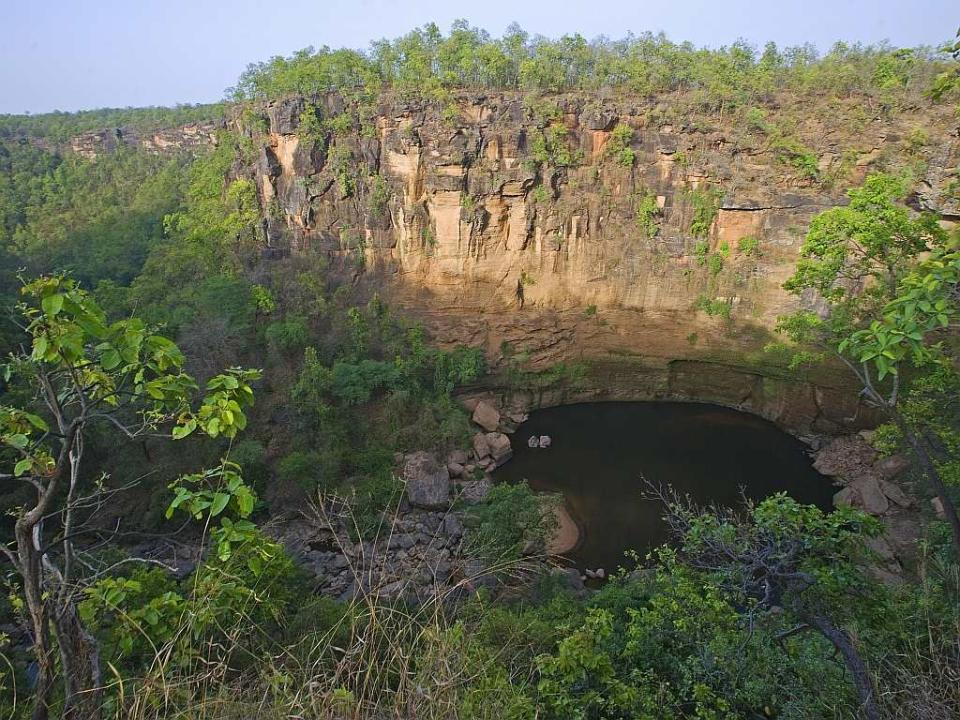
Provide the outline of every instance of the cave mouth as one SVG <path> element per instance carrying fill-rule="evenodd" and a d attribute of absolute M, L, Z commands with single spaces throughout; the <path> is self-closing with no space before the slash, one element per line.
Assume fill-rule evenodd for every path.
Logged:
<path fill-rule="evenodd" d="M 643 496 L 648 489 L 643 480 L 659 485 L 669 485 L 698 503 L 742 507 L 743 497 L 758 500 L 783 491 L 798 501 L 830 510 L 834 491 L 830 480 L 813 469 L 807 446 L 772 423 L 754 415 L 710 404 L 677 402 L 596 402 L 560 406 L 534 411 L 512 436 L 514 457 L 494 473 L 497 481 L 514 483 L 526 480 L 535 491 L 563 493 L 566 509 L 581 531 L 575 548 L 563 555 L 578 567 L 611 571 L 624 564 L 624 551 L 636 550 L 641 556 L 669 539 L 660 502 Z M 529 437 L 548 435 L 552 441 L 549 448 L 529 448 Z"/>

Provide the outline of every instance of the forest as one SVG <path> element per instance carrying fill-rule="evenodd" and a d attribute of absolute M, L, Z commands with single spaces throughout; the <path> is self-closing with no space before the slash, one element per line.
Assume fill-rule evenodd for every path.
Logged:
<path fill-rule="evenodd" d="M 335 593 L 291 553 L 284 524 L 308 521 L 333 532 L 320 552 L 333 556 L 338 541 L 374 554 L 391 542 L 408 509 L 400 464 L 418 450 L 446 457 L 470 450 L 475 431 L 461 395 L 479 387 L 550 388 L 578 382 L 574 362 L 536 368 L 506 349 L 498 359 L 477 345 L 435 346 L 426 327 L 391 305 L 360 253 L 270 252 L 264 235 L 273 208 L 250 169 L 259 163 L 264 106 L 290 98 L 343 97 L 350 112 L 321 119 L 305 110 L 299 130 L 327 152 L 346 133 L 363 134 L 387 94 L 448 109 L 461 93 L 516 92 L 529 98 L 535 192 L 549 193 L 546 170 L 584 162 L 541 108 L 559 94 L 627 95 L 654 108 L 672 104 L 710 122 L 758 126 L 784 102 L 848 100 L 888 117 L 920 105 L 960 109 L 960 42 L 938 49 L 838 44 L 821 56 L 813 46 L 703 49 L 652 34 L 588 41 L 578 35 L 549 39 L 512 26 L 500 39 L 459 20 L 446 35 L 432 24 L 361 51 L 321 47 L 250 65 L 220 104 L 0 117 L 0 500 L 5 594 L 0 599 L 0 707 L 9 718 L 554 718 L 944 718 L 960 713 L 960 229 L 915 202 L 919 169 L 871 171 L 807 227 L 786 291 L 819 302 L 781 317 L 770 352 L 788 357 L 789 372 L 834 362 L 882 420 L 868 436 L 878 458 L 910 457 L 905 483 L 922 510 L 915 562 L 894 582 L 876 572 L 882 521 L 856 507 L 821 510 L 780 494 L 735 508 L 704 506 L 666 488 L 647 488 L 661 504 L 674 540 L 645 554 L 630 551 L 605 583 L 589 588 L 545 552 L 554 519 L 528 485 L 493 484 L 479 501 L 456 500 L 448 513 L 424 513 L 420 534 L 458 538 L 460 583 L 424 567 L 434 591 L 395 595 L 357 580 Z M 198 153 L 156 153 L 126 144 L 90 159 L 69 151 L 72 136 L 120 127 L 148 131 L 203 121 L 219 122 L 216 144 Z M 699 190 L 691 267 L 719 274 L 727 256 L 705 246 L 720 198 Z M 385 180 L 343 172 L 334 190 L 369 203 L 371 223 L 388 218 Z M 816 157 L 784 135 L 773 138 L 788 167 L 820 183 Z M 649 192 L 637 198 L 638 238 L 655 243 L 660 210 Z M 632 131 L 622 130 L 605 156 L 627 173 L 633 166 Z M 752 237 L 735 250 L 745 257 L 762 252 Z M 960 196 L 960 175 L 955 167 L 946 195 Z M 456 565 L 450 540 L 441 557 Z"/>

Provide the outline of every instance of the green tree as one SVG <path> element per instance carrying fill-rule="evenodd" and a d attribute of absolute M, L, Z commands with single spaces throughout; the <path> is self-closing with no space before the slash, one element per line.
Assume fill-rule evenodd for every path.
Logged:
<path fill-rule="evenodd" d="M 872 175 L 861 188 L 850 190 L 851 205 L 826 211 L 815 218 L 804 243 L 796 273 L 783 286 L 798 296 L 812 290 L 827 304 L 821 314 L 806 309 L 781 319 L 778 328 L 796 342 L 821 348 L 839 357 L 857 378 L 865 400 L 881 410 L 895 424 L 918 461 L 934 493 L 940 499 L 952 530 L 956 552 L 960 555 L 960 520 L 935 460 L 934 453 L 918 428 L 901 410 L 903 370 L 910 366 L 921 372 L 946 362 L 939 334 L 956 322 L 960 308 L 954 292 L 960 268 L 960 257 L 932 215 L 915 215 L 895 201 L 906 193 L 904 182 L 884 175 Z M 931 258 L 923 260 L 924 253 L 933 253 Z"/>
<path fill-rule="evenodd" d="M 173 438 L 178 439 L 198 430 L 211 437 L 233 437 L 247 424 L 244 408 L 252 402 L 253 371 L 232 370 L 211 380 L 202 403 L 194 410 L 190 404 L 197 383 L 183 371 L 184 358 L 176 346 L 134 317 L 110 324 L 94 300 L 69 277 L 43 277 L 24 285 L 19 310 L 21 326 L 29 341 L 26 347 L 10 355 L 5 377 L 26 399 L 22 407 L 0 406 L 0 478 L 27 484 L 34 498 L 16 511 L 14 544 L 1 547 L 20 577 L 22 597 L 33 636 L 37 670 L 34 718 L 44 720 L 53 709 L 57 649 L 64 683 L 64 717 L 93 718 L 100 716 L 101 676 L 96 641 L 84 625 L 76 608 L 83 588 L 97 581 L 107 571 L 87 572 L 75 539 L 97 529 L 85 526 L 83 509 L 98 501 L 104 491 L 103 482 L 91 483 L 84 475 L 84 447 L 89 435 L 101 427 L 129 440 L 159 433 L 164 426 L 174 423 Z"/>

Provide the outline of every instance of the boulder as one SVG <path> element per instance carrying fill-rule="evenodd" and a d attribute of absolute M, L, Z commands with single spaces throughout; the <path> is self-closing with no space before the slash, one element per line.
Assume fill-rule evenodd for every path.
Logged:
<path fill-rule="evenodd" d="M 464 466 L 458 463 L 448 463 L 447 466 L 449 473 L 451 477 L 461 477 L 464 472 Z"/>
<path fill-rule="evenodd" d="M 856 489 L 859 496 L 859 507 L 868 513 L 875 515 L 881 515 L 887 512 L 889 508 L 889 503 L 881 488 L 877 477 L 863 476 L 850 486 Z"/>
<path fill-rule="evenodd" d="M 461 488 L 460 497 L 464 502 L 472 504 L 482 502 L 485 500 L 492 487 L 492 483 L 486 479 L 481 480 L 475 480 L 462 483 Z"/>
<path fill-rule="evenodd" d="M 455 449 L 448 455 L 447 462 L 449 464 L 453 464 L 466 465 L 468 461 L 468 456 L 465 450 L 459 449 Z"/>
<path fill-rule="evenodd" d="M 549 448 L 552 444 L 552 438 L 548 435 L 543 435 L 539 437 L 539 447 L 543 449 Z"/>
<path fill-rule="evenodd" d="M 910 467 L 911 463 L 907 457 L 899 454 L 895 454 L 888 457 L 877 460 L 874 467 L 882 479 L 889 481 L 894 479 L 900 475 Z"/>
<path fill-rule="evenodd" d="M 825 475 L 841 478 L 850 484 L 865 476 L 874 476 L 872 465 L 876 457 L 876 451 L 866 443 L 863 438 L 856 434 L 837 438 L 831 442 L 817 453 L 813 466 L 819 472 Z"/>
<path fill-rule="evenodd" d="M 496 432 L 490 432 L 485 435 L 487 444 L 490 449 L 490 454 L 494 462 L 494 467 L 499 467 L 512 457 L 512 447 L 508 436 L 502 433 Z"/>
<path fill-rule="evenodd" d="M 539 448 L 539 439 L 536 435 L 531 435 L 528 439 L 527 443 L 529 448 Z"/>
<path fill-rule="evenodd" d="M 480 401 L 473 412 L 472 421 L 489 432 L 497 431 L 500 423 L 500 414 L 496 407 L 486 401 Z"/>
<path fill-rule="evenodd" d="M 424 451 L 419 451 L 406 456 L 403 471 L 403 478 L 406 484 L 407 495 L 411 505 L 429 509 L 441 509 L 446 507 L 449 501 L 450 481 L 449 473 L 446 466 L 440 463 L 434 456 Z"/>
<path fill-rule="evenodd" d="M 395 534 L 389 540 L 388 545 L 388 549 L 394 550 L 398 549 L 405 550 L 409 549 L 415 545 L 417 541 L 416 536 L 408 534 Z"/>
<path fill-rule="evenodd" d="M 937 518 L 942 520 L 946 519 L 946 515 L 943 503 L 939 497 L 933 497 L 930 501 L 932 507 L 935 515 Z"/>
<path fill-rule="evenodd" d="M 487 439 L 487 435 L 484 433 L 476 433 L 473 438 L 473 443 L 474 451 L 478 460 L 483 460 L 491 455 L 491 451 Z"/>
<path fill-rule="evenodd" d="M 459 539 L 463 534 L 463 526 L 458 516 L 454 514 L 449 514 L 444 518 L 443 527 L 445 534 L 454 539 Z"/>
<path fill-rule="evenodd" d="M 878 482 L 884 495 L 891 501 L 898 506 L 904 508 L 909 507 L 912 503 L 911 499 L 907 496 L 899 486 L 887 480 L 882 479 Z"/>
<path fill-rule="evenodd" d="M 843 507 L 841 506 L 855 507 L 859 507 L 859 495 L 855 488 L 851 486 L 847 486 L 835 494 L 833 498 L 833 503 L 835 507 Z"/>

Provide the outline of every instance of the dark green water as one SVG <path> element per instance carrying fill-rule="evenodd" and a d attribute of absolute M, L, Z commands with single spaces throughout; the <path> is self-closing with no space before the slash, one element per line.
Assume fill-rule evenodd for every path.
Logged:
<path fill-rule="evenodd" d="M 717 406 L 691 403 L 611 402 L 561 406 L 533 412 L 530 417 L 511 437 L 515 457 L 495 473 L 498 481 L 517 482 L 526 479 L 535 490 L 563 492 L 568 509 L 582 529 L 581 543 L 568 557 L 579 567 L 614 569 L 623 562 L 623 552 L 631 548 L 642 554 L 667 540 L 660 502 L 642 498 L 645 487 L 643 478 L 655 484 L 670 485 L 700 502 L 733 506 L 741 504 L 742 494 L 757 500 L 783 490 L 799 501 L 830 509 L 834 489 L 829 480 L 814 470 L 804 444 L 761 418 Z M 531 449 L 526 445 L 530 435 L 550 435 L 553 443 L 549 449 Z"/>

